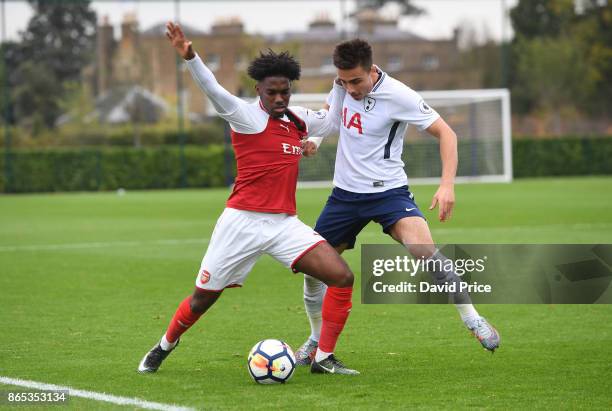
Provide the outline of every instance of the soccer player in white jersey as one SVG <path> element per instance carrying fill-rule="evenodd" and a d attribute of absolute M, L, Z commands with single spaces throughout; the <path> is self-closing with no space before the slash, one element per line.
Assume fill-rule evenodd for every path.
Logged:
<path fill-rule="evenodd" d="M 401 156 L 403 148 L 403 137 L 409 124 L 439 139 L 442 164 L 441 183 L 432 200 L 430 211 L 439 206 L 439 220 L 444 222 L 450 218 L 455 199 L 454 184 L 458 160 L 456 135 L 444 120 L 412 89 L 390 76 L 373 63 L 371 46 L 365 40 L 355 39 L 338 44 L 334 51 L 333 60 L 340 81 L 347 93 L 344 97 L 334 175 L 334 188 L 316 224 L 315 231 L 322 235 L 339 253 L 353 248 L 358 234 L 371 220 L 379 223 L 386 234 L 407 247 L 408 251 L 416 258 L 445 259 L 435 248 L 426 219 L 415 203 L 413 194 L 408 190 L 408 182 Z M 311 336 L 296 353 L 298 364 L 305 365 L 310 363 L 317 346 L 321 321 L 321 302 L 325 294 L 325 284 L 305 274 L 304 299 L 311 326 Z M 467 293 L 460 293 L 451 296 L 464 323 L 485 348 L 493 352 L 499 345 L 499 334 L 475 309 Z M 459 282 L 459 277 L 453 272 L 431 272 L 438 283 Z M 310 138 L 303 154 L 310 155 L 315 153 L 321 138 Z"/>
<path fill-rule="evenodd" d="M 237 163 L 237 178 L 226 208 L 218 220 L 196 278 L 194 292 L 180 304 L 161 340 L 145 355 L 138 367 L 139 372 L 156 372 L 164 360 L 177 345 L 180 337 L 216 302 L 225 288 L 241 286 L 257 260 L 262 254 L 268 254 L 284 265 L 322 281 L 328 287 L 323 306 L 321 338 L 316 358 L 311 367 L 312 373 L 359 374 L 338 361 L 333 354 L 336 343 L 350 312 L 354 277 L 349 268 L 336 251 L 319 235 L 297 218 L 295 195 L 303 139 L 310 135 L 326 135 L 335 129 L 340 116 L 340 105 L 345 92 L 338 84 L 334 84 L 336 94 L 328 112 L 324 110 L 316 112 L 299 107 L 288 107 L 292 81 L 299 79 L 301 66 L 286 52 L 277 54 L 271 51 L 262 54 L 251 62 L 247 73 L 257 82 L 256 89 L 260 99 L 251 104 L 232 95 L 219 84 L 212 73 L 195 52 L 178 25 L 167 23 L 167 35 L 174 48 L 184 59 L 194 79 L 210 99 L 219 115 L 230 123 L 232 141 Z"/>

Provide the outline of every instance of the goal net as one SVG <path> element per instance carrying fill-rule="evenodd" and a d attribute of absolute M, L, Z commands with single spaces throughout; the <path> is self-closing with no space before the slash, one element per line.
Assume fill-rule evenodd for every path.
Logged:
<path fill-rule="evenodd" d="M 456 182 L 511 182 L 512 176 L 510 97 L 507 89 L 481 89 L 475 90 L 426 91 L 420 93 L 427 103 L 436 110 L 454 130 L 458 137 L 458 149 L 459 161 Z M 441 173 L 441 165 L 438 140 L 424 131 L 420 132 L 414 127 L 408 127 L 404 140 L 404 146 L 402 158 L 410 184 L 438 184 Z M 332 183 L 338 136 L 328 136 L 322 143 L 316 156 L 302 159 L 300 166 L 299 182 L 301 186 L 331 186 Z M 302 106 L 317 110 L 322 107 L 326 100 L 327 94 L 293 94 L 290 105 Z"/>

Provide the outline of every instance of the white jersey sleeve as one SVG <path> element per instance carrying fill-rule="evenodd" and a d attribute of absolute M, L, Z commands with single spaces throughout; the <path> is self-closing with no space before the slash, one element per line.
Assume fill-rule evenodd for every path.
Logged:
<path fill-rule="evenodd" d="M 226 120 L 234 131 L 241 133 L 252 134 L 260 132 L 266 127 L 268 116 L 263 113 L 255 104 L 250 104 L 239 98 L 233 95 L 219 84 L 211 71 L 203 62 L 199 55 L 197 54 L 192 60 L 186 60 L 186 65 L 192 76 L 202 91 L 208 96 L 219 116 Z"/>
<path fill-rule="evenodd" d="M 329 110 L 323 109 L 316 111 L 309 110 L 301 107 L 296 107 L 302 113 L 304 121 L 306 122 L 308 130 L 308 140 L 314 142 L 318 147 L 324 138 L 332 134 L 339 132 L 341 117 L 342 105 L 346 92 L 344 88 L 334 82 L 333 87 L 328 96 L 325 103 L 329 105 Z"/>
<path fill-rule="evenodd" d="M 440 117 L 438 113 L 426 103 L 422 97 L 415 91 L 407 86 L 403 85 L 403 87 L 397 89 L 393 100 L 388 103 L 387 113 L 390 118 L 397 121 L 404 122 L 415 126 L 420 130 L 425 130 L 435 122 Z"/>
<path fill-rule="evenodd" d="M 321 109 L 317 111 L 297 106 L 289 108 L 301 117 L 306 124 L 308 136 L 310 141 L 314 141 L 318 146 L 323 138 L 331 134 L 338 132 L 341 115 L 342 104 L 345 94 L 345 90 L 340 86 L 334 83 L 334 86 L 330 94 L 334 98 L 328 99 L 329 109 Z"/>

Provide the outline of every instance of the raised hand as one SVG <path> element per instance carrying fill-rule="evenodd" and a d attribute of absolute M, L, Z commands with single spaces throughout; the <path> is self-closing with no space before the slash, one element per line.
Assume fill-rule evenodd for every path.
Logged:
<path fill-rule="evenodd" d="M 177 51 L 182 58 L 189 60 L 196 56 L 192 48 L 192 42 L 187 39 L 179 25 L 169 21 L 166 25 L 166 36 L 170 41 L 172 45 Z"/>

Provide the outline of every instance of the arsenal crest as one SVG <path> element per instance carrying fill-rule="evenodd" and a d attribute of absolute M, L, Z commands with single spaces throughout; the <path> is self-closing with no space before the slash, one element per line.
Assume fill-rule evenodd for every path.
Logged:
<path fill-rule="evenodd" d="M 374 98 L 370 97 L 366 97 L 364 100 L 364 108 L 366 112 L 368 112 L 372 110 L 375 107 L 376 101 Z"/>

